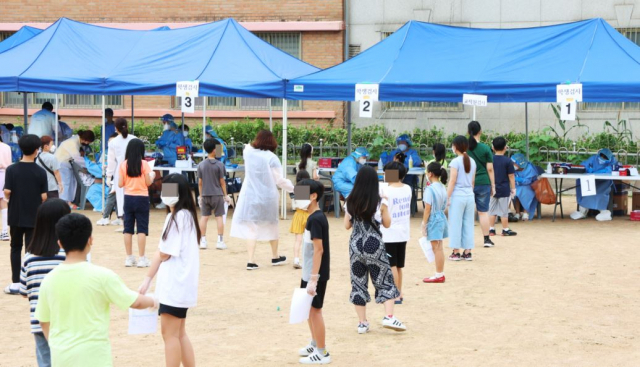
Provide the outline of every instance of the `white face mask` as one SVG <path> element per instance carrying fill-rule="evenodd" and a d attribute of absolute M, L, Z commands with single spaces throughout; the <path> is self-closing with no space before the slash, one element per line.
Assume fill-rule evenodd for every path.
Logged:
<path fill-rule="evenodd" d="M 161 197 L 163 203 L 167 206 L 171 207 L 175 206 L 179 199 L 178 197 Z"/>
<path fill-rule="evenodd" d="M 169 126 L 168 124 L 164 124 L 163 129 L 163 131 L 165 131 L 169 130 Z"/>
<path fill-rule="evenodd" d="M 49 149 L 50 153 L 54 153 L 56 151 L 56 147 L 55 145 L 51 145 L 50 150 Z"/>
<path fill-rule="evenodd" d="M 362 157 L 358 159 L 358 163 L 362 165 L 366 164 L 366 158 L 364 157 Z"/>
<path fill-rule="evenodd" d="M 296 200 L 296 205 L 297 203 L 298 208 L 305 209 L 307 209 L 309 206 L 311 201 L 309 200 Z"/>
<path fill-rule="evenodd" d="M 184 137 L 188 137 L 189 133 L 186 131 L 184 131 L 183 134 Z"/>

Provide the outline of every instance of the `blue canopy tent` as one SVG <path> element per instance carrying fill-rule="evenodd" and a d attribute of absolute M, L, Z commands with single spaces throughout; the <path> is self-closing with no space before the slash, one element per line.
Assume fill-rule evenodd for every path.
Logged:
<path fill-rule="evenodd" d="M 601 102 L 640 101 L 640 48 L 622 35 L 601 18 L 565 24 L 524 29 L 483 29 L 465 28 L 411 21 L 384 40 L 344 63 L 288 82 L 286 98 L 294 100 L 330 100 L 353 101 L 355 97 L 355 83 L 379 83 L 379 100 L 403 102 L 420 101 L 461 102 L 464 93 L 488 95 L 488 102 L 556 102 L 556 85 L 568 82 L 582 83 L 584 102 Z"/>
<path fill-rule="evenodd" d="M 21 44 L 42 32 L 42 30 L 40 29 L 28 26 L 24 26 L 17 31 L 17 32 L 6 39 L 0 43 L 0 53 L 1 53 L 16 46 Z"/>
<path fill-rule="evenodd" d="M 266 98 L 284 98 L 286 80 L 314 72 L 318 69 L 270 45 L 247 30 L 232 19 L 185 28 L 162 31 L 136 31 L 99 27 L 61 18 L 38 36 L 0 55 L 0 91 L 22 91 L 75 94 L 120 95 L 175 95 L 177 81 L 199 80 L 199 96 Z M 287 105 L 285 100 L 283 104 L 283 148 L 286 146 Z M 283 154 L 286 170 L 286 147 Z"/>

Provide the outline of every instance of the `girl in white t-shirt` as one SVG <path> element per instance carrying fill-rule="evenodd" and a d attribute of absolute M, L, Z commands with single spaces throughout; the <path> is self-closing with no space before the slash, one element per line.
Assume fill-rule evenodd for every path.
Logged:
<path fill-rule="evenodd" d="M 165 345 L 165 357 L 167 366 L 195 366 L 195 360 L 194 351 L 185 329 L 186 314 L 188 309 L 196 306 L 199 274 L 199 245 L 198 240 L 201 236 L 196 211 L 196 206 L 190 191 L 189 185 L 185 177 L 179 174 L 172 174 L 163 179 L 162 202 L 166 205 L 168 212 L 164 225 L 158 253 L 154 257 L 148 273 L 138 291 L 142 294 L 146 293 L 154 276 L 158 274 L 156 285 L 156 296 L 160 302 L 159 310 L 162 334 Z"/>
<path fill-rule="evenodd" d="M 385 180 L 388 184 L 383 190 L 383 194 L 388 200 L 388 207 L 391 218 L 391 223 L 389 228 L 381 227 L 383 239 L 396 286 L 400 292 L 400 296 L 395 300 L 395 304 L 402 304 L 403 299 L 402 288 L 403 270 L 405 262 L 406 245 L 410 237 L 410 226 L 412 189 L 402 182 L 407 173 L 406 167 L 401 163 L 394 161 L 386 164 L 384 168 L 385 174 Z M 397 171 L 397 182 L 389 182 L 391 176 L 390 171 Z"/>

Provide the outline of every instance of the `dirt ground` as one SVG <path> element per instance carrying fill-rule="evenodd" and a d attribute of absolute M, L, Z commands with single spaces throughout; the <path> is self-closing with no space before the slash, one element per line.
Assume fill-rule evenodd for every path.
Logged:
<path fill-rule="evenodd" d="M 473 262 L 445 262 L 446 284 L 424 285 L 421 279 L 434 273 L 434 266 L 427 263 L 417 243 L 420 220 L 417 215 L 412 221 L 412 238 L 408 246 L 404 285 L 405 301 L 394 312 L 409 328 L 404 334 L 381 328 L 383 306 L 372 304 L 367 312 L 372 325 L 370 334 L 357 335 L 357 315 L 348 300 L 350 290 L 348 246 L 349 232 L 342 227 L 342 222 L 330 215 L 332 268 L 323 310 L 327 329 L 327 345 L 335 366 L 427 366 L 637 366 L 640 362 L 640 319 L 638 315 L 640 264 L 636 251 L 640 223 L 632 222 L 626 217 L 601 224 L 592 218 L 577 222 L 567 218 L 551 223 L 552 207 L 544 207 L 542 220 L 511 225 L 519 236 L 511 238 L 495 237 L 496 248 L 476 248 Z M 245 270 L 246 256 L 244 243 L 227 237 L 228 251 L 202 250 L 198 306 L 188 311 L 187 326 L 199 366 L 298 366 L 297 350 L 310 339 L 306 324 L 288 325 L 288 316 L 291 294 L 300 281 L 300 272 L 290 266 L 270 267 L 270 247 L 266 244 L 258 246 L 257 259 L 262 268 L 252 272 Z M 29 331 L 29 304 L 23 298 L 1 294 L 0 309 L 3 321 L 0 333 L 0 366 L 35 366 L 34 341 Z M 163 342 L 160 334 L 140 336 L 127 335 L 128 313 L 112 307 L 110 332 L 114 366 L 164 366 Z M 94 227 L 93 262 L 116 271 L 132 289 L 136 289 L 143 279 L 147 269 L 125 268 L 122 235 L 108 227 Z M 164 214 L 157 210 L 152 212 L 148 253 L 156 252 Z M 9 242 L 1 242 L 0 280 L 3 287 L 10 281 Z M 290 219 L 280 221 L 282 254 L 292 258 L 294 237 L 288 233 Z M 215 226 L 209 222 L 209 243 L 214 242 Z M 566 198 L 565 209 L 576 208 L 573 198 Z M 481 241 L 480 227 L 475 226 L 477 244 Z M 86 211 L 94 223 L 100 214 Z"/>

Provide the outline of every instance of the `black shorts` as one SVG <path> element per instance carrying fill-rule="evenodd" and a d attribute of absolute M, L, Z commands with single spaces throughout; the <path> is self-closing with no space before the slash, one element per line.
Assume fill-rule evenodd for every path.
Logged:
<path fill-rule="evenodd" d="M 187 314 L 188 308 L 182 308 L 170 306 L 162 304 L 160 304 L 158 314 L 160 315 L 164 314 L 168 314 L 177 318 L 184 319 L 186 318 Z"/>
<path fill-rule="evenodd" d="M 148 230 L 150 205 L 148 196 L 139 196 L 125 195 L 123 208 L 124 210 L 124 234 L 144 234 L 148 236 L 149 232 Z M 134 226 L 136 226 L 137 231 L 134 231 Z"/>
<path fill-rule="evenodd" d="M 404 268 L 405 264 L 406 250 L 406 242 L 399 242 L 397 243 L 385 243 L 386 252 L 390 255 L 389 260 L 390 266 L 393 267 Z"/>
<path fill-rule="evenodd" d="M 327 281 L 318 281 L 317 287 L 316 290 L 316 296 L 314 296 L 312 303 L 312 307 L 318 309 L 322 309 L 325 295 L 326 291 Z M 301 279 L 301 283 L 300 287 L 306 289 L 307 285 L 307 282 Z"/>

